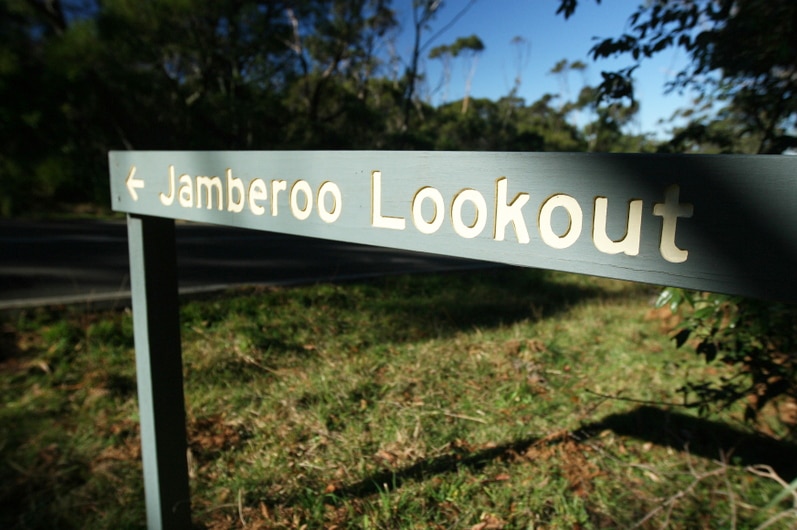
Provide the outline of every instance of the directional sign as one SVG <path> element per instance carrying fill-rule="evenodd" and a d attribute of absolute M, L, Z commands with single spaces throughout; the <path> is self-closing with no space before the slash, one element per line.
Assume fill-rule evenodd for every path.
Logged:
<path fill-rule="evenodd" d="M 128 223 L 142 449 L 148 528 L 191 528 L 177 288 L 174 218 L 360 243 L 705 290 L 797 301 L 797 156 L 669 156 L 501 153 L 359 152 L 111 152 L 110 162 L 113 209 L 128 213 Z"/>
<path fill-rule="evenodd" d="M 797 258 L 797 156 L 695 156 L 440 152 L 111 152 L 110 157 L 113 206 L 118 211 L 316 237 L 705 290 L 789 300 L 797 300 L 797 284 L 793 276 Z"/>

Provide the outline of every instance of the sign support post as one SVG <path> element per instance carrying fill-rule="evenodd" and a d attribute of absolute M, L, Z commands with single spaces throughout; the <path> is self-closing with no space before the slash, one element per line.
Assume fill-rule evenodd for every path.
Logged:
<path fill-rule="evenodd" d="M 109 153 L 113 210 L 127 213 L 137 377 L 148 529 L 187 529 L 191 527 L 174 219 L 321 238 L 641 282 L 793 302 L 797 300 L 794 266 L 797 260 L 797 156 L 604 155 L 563 153 L 525 153 L 334 151 L 219 152 L 180 151 L 120 152 Z"/>
<path fill-rule="evenodd" d="M 175 228 L 175 220 L 128 214 L 128 229 L 135 350 L 142 455 L 148 529 L 154 530 L 191 528 L 184 398 L 179 316 Z"/>

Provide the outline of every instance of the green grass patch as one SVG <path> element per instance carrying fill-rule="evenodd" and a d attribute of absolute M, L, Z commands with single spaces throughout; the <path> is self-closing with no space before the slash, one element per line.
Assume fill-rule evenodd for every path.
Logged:
<path fill-rule="evenodd" d="M 681 406 L 677 390 L 689 375 L 723 377 L 723 366 L 707 365 L 687 349 L 676 349 L 668 334 L 672 319 L 650 307 L 657 291 L 649 286 L 542 271 L 501 268 L 487 271 L 385 278 L 361 283 L 242 290 L 183 304 L 181 318 L 194 521 L 201 528 L 454 528 L 479 529 L 580 528 L 753 528 L 772 521 L 770 528 L 790 528 L 795 523 L 790 494 L 771 507 L 767 505 L 797 474 L 794 440 L 761 435 L 742 423 L 739 409 L 704 418 Z M 0 338 L 0 528 L 143 528 L 145 520 L 139 446 L 132 325 L 129 312 L 33 311 L 4 318 Z"/>

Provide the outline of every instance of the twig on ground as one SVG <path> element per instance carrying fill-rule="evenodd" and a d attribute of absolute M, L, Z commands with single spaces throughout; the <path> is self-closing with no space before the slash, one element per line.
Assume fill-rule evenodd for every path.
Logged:
<path fill-rule="evenodd" d="M 797 480 L 789 484 L 777 474 L 771 466 L 767 465 L 753 465 L 746 468 L 747 471 L 762 477 L 774 480 L 784 488 L 767 506 L 767 508 L 773 507 L 791 493 L 793 500 L 793 507 L 797 510 Z"/>
<path fill-rule="evenodd" d="M 460 419 L 468 421 L 471 421 L 483 424 L 489 424 L 488 421 L 481 418 L 454 413 L 444 409 L 436 409 L 432 410 L 422 410 L 418 411 L 418 414 L 427 415 L 441 415 L 455 419 Z M 403 404 L 395 402 L 386 402 L 402 409 L 408 408 Z"/>
<path fill-rule="evenodd" d="M 765 465 L 755 465 L 746 467 L 747 471 L 758 476 L 773 480 L 783 487 L 783 490 L 770 501 L 763 509 L 767 510 L 774 507 L 791 493 L 793 499 L 792 508 L 778 512 L 763 523 L 758 526 L 756 530 L 764 530 L 784 518 L 789 517 L 797 518 L 797 479 L 789 484 L 778 475 L 771 466 Z"/>
<path fill-rule="evenodd" d="M 730 529 L 735 530 L 737 527 L 737 508 L 736 497 L 734 493 L 727 473 L 723 473 L 723 478 L 726 486 L 730 504 L 731 516 Z M 721 457 L 721 461 L 724 468 L 726 468 L 733 451 L 732 449 L 727 455 L 724 450 L 720 450 Z"/>
<path fill-rule="evenodd" d="M 243 528 L 247 527 L 246 526 L 246 521 L 243 514 L 243 507 L 242 498 L 243 490 L 239 488 L 238 495 L 238 509 L 239 519 L 241 523 Z"/>
<path fill-rule="evenodd" d="M 476 422 L 484 424 L 489 424 L 486 420 L 479 418 L 457 414 L 445 411 L 440 411 L 438 413 L 451 418 L 459 419 Z"/>
<path fill-rule="evenodd" d="M 657 507 L 652 510 L 631 528 L 639 528 L 657 514 L 666 508 L 666 518 L 662 528 L 667 528 L 671 515 L 677 501 L 688 495 L 704 480 L 710 477 L 719 475 L 726 474 L 727 470 L 725 465 L 702 474 L 697 474 L 692 465 L 687 451 L 687 456 L 688 464 L 692 473 L 695 478 L 687 487 L 668 498 Z"/>

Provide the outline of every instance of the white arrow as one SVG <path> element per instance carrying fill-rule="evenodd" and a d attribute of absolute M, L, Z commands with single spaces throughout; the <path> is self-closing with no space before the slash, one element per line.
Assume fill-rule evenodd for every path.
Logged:
<path fill-rule="evenodd" d="M 130 171 L 126 179 L 125 184 L 130 194 L 134 201 L 138 201 L 138 196 L 136 188 L 145 188 L 145 182 L 140 179 L 135 179 L 136 167 L 132 165 Z"/>

